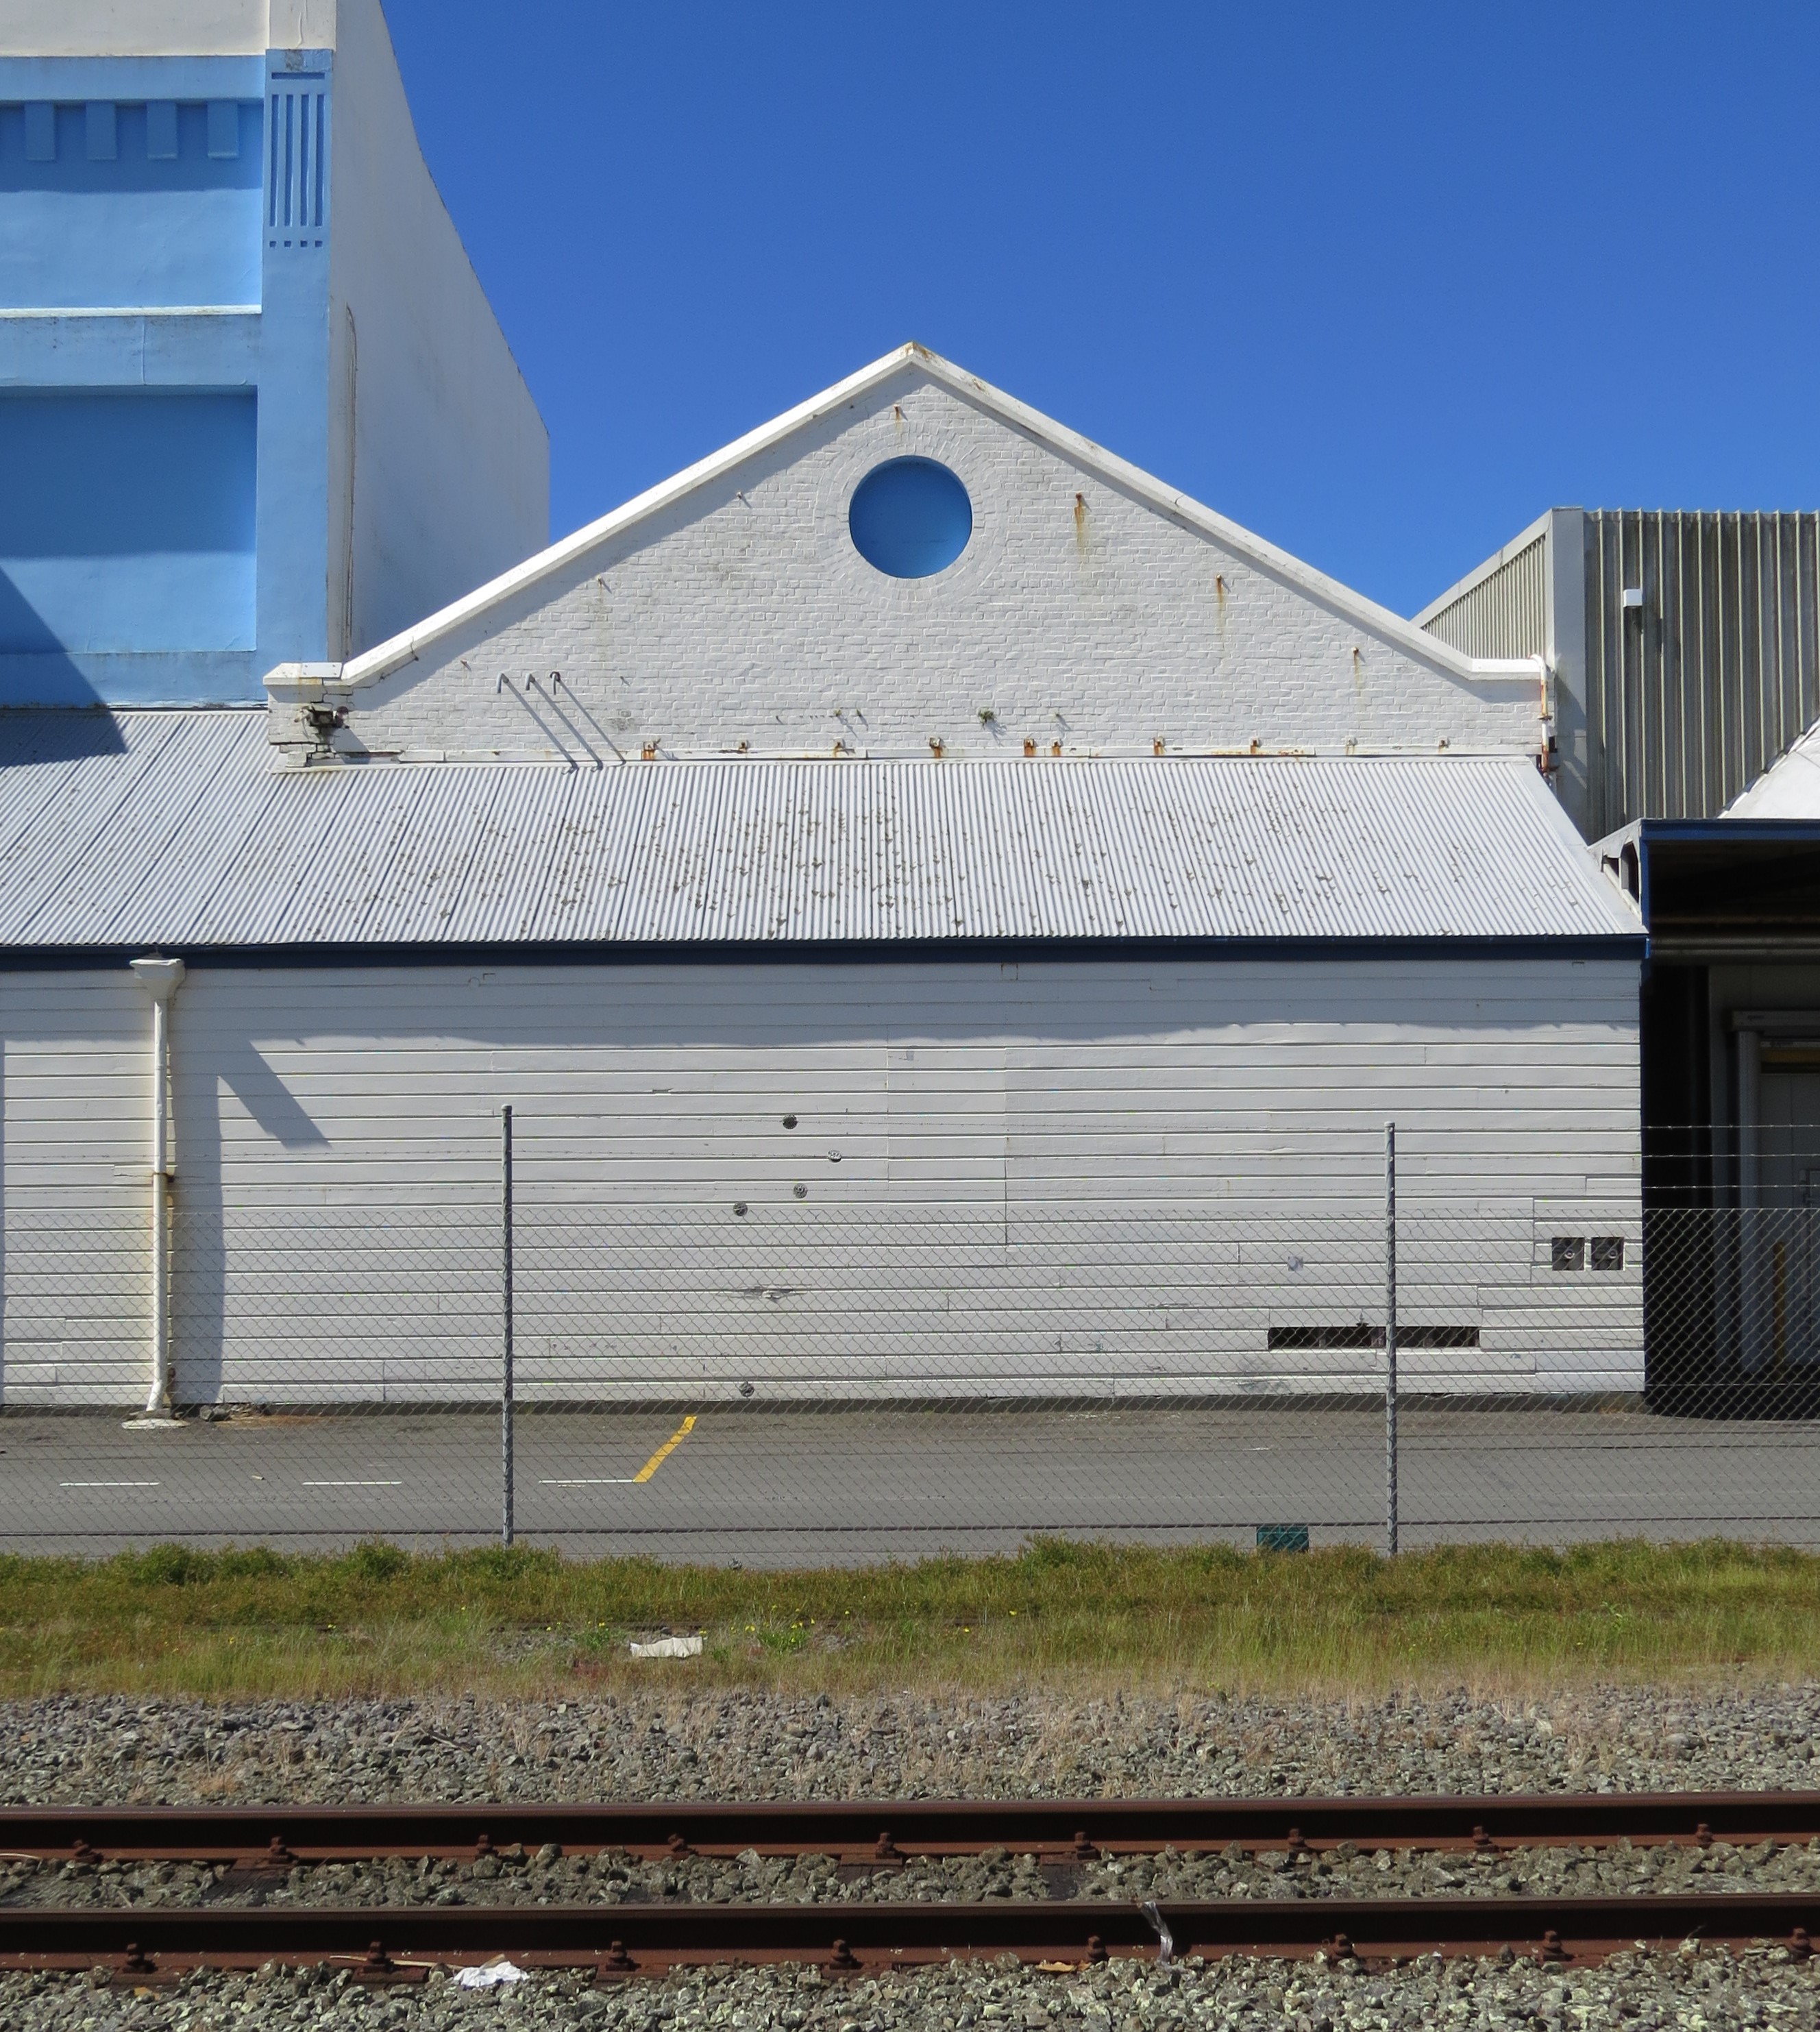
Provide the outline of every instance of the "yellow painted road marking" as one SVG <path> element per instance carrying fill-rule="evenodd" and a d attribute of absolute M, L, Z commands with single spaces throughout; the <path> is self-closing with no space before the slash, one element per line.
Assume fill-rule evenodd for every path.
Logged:
<path fill-rule="evenodd" d="M 666 1459 L 693 1429 L 696 1421 L 695 1415 L 692 1414 L 684 1418 L 681 1426 L 670 1439 L 656 1451 L 632 1479 L 635 1483 L 642 1484 L 651 1480 Z"/>

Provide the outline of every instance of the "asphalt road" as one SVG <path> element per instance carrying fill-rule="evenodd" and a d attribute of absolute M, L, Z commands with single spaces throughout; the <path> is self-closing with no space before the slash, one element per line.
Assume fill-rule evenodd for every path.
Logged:
<path fill-rule="evenodd" d="M 516 1514 L 520 1537 L 582 1554 L 616 1552 L 771 1565 L 839 1563 L 1015 1548 L 1033 1532 L 1102 1538 L 1254 1543 L 1260 1525 L 1307 1525 L 1313 1542 L 1382 1542 L 1386 1468 L 1382 1410 L 1274 1405 L 1257 1407 L 702 1413 L 687 1429 L 675 1411 L 521 1412 L 516 1424 Z M 499 1534 L 502 1444 L 498 1417 L 459 1412 L 260 1415 L 150 1432 L 125 1429 L 119 1414 L 0 1417 L 0 1547 L 91 1552 L 170 1540 L 330 1546 L 377 1533 L 407 1543 L 476 1542 Z M 1404 1545 L 1500 1538 L 1552 1543 L 1622 1536 L 1820 1542 L 1820 1424 L 1703 1423 L 1623 1411 L 1433 1410 L 1407 1404 L 1400 1420 L 1400 1503 Z"/>

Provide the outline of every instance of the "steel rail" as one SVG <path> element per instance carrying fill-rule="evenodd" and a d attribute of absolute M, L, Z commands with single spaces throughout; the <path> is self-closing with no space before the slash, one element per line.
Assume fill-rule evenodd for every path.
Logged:
<path fill-rule="evenodd" d="M 1643 1944 L 1671 1951 L 1690 1939 L 1710 1944 L 1783 1943 L 1801 1959 L 1820 1916 L 1820 1895 L 1707 1895 L 1244 1900 L 1139 1905 L 1084 1901 L 911 1903 L 338 1907 L 0 1907 L 0 1968 L 106 1969 L 125 1984 L 171 1979 L 188 1967 L 345 1961 L 366 1982 L 422 1981 L 431 1967 L 470 1965 L 505 1954 L 524 1967 L 592 1967 L 604 1980 L 711 1963 L 814 1963 L 837 1973 L 1010 1953 L 1025 1961 L 1079 1967 L 1114 1957 L 1164 1959 L 1165 1940 L 1175 1958 L 1240 1954 L 1396 1962 L 1423 1954 L 1526 1956 L 1546 1962 L 1587 1962 Z"/>
<path fill-rule="evenodd" d="M 0 1851 L 38 1858 L 310 1862 L 395 1856 L 460 1858 L 520 1845 L 585 1854 L 613 1849 L 643 1856 L 824 1854 L 848 1861 L 890 1862 L 907 1856 L 968 1855 L 996 1847 L 1048 1860 L 1087 1859 L 1103 1852 L 1329 1849 L 1340 1845 L 1475 1851 L 1565 1845 L 1791 1842 L 1820 1836 L 1820 1791 L 1169 1799 L 610 1804 L 486 1803 L 427 1806 L 0 1808 Z"/>

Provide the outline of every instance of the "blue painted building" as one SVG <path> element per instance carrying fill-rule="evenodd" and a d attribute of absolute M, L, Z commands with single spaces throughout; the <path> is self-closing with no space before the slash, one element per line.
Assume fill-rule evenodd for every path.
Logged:
<path fill-rule="evenodd" d="M 545 428 L 423 160 L 378 0 L 10 0 L 0 15 L 0 704 L 222 703 L 261 699 L 261 676 L 278 662 L 341 660 L 382 640 L 545 544 L 549 455 Z"/>

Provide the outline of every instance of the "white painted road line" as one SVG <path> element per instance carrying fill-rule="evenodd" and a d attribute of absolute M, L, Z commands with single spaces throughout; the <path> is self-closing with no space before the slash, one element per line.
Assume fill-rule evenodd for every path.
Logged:
<path fill-rule="evenodd" d="M 305 1480 L 301 1485 L 306 1488 L 354 1488 L 396 1487 L 403 1485 L 401 1479 L 387 1480 Z"/>
<path fill-rule="evenodd" d="M 643 1478 L 640 1476 L 605 1477 L 540 1478 L 539 1486 L 572 1487 L 606 1485 L 631 1485 L 639 1484 Z"/>
<path fill-rule="evenodd" d="M 60 1482 L 59 1488 L 67 1489 L 113 1489 L 155 1488 L 162 1485 L 159 1481 L 89 1481 Z"/>

